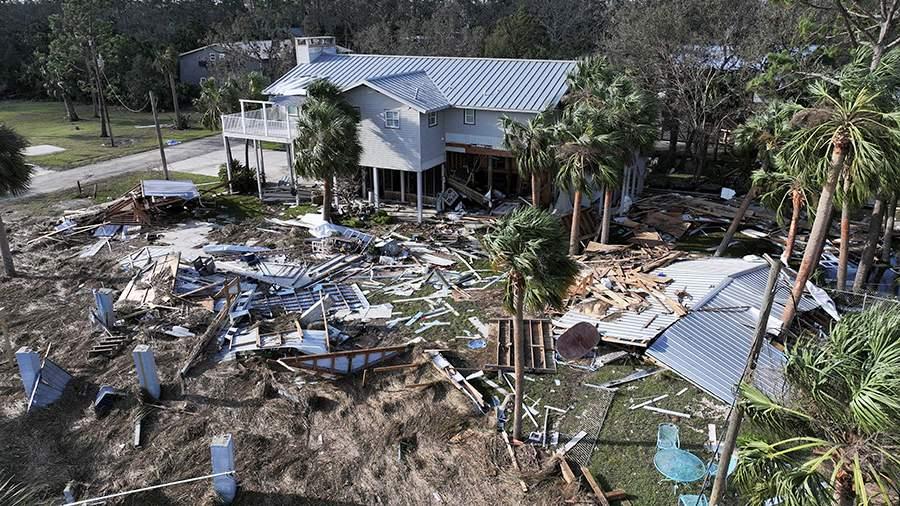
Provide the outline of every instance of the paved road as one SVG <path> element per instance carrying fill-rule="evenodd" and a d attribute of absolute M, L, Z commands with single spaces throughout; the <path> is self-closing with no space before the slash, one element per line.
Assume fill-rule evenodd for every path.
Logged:
<path fill-rule="evenodd" d="M 84 186 L 100 179 L 136 171 L 161 170 L 160 158 L 158 149 L 152 150 L 62 171 L 54 171 L 39 169 L 32 179 L 31 189 L 25 196 L 49 193 L 69 188 L 75 188 L 77 180 Z M 165 148 L 169 170 L 208 175 L 216 175 L 218 168 L 225 160 L 225 151 L 220 136 L 212 136 Z M 284 152 L 264 150 L 267 180 L 275 181 L 287 175 L 287 160 Z M 232 142 L 233 157 L 243 160 L 243 144 Z M 251 149 L 251 164 L 255 166 Z"/>

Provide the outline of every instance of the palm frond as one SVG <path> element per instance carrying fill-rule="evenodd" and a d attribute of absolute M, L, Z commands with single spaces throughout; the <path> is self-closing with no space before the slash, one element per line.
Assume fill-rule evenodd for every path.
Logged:
<path fill-rule="evenodd" d="M 27 140 L 10 127 L 4 124 L 0 124 L 0 196 L 21 194 L 28 190 L 33 172 L 33 167 L 26 163 L 24 151 L 29 144 Z"/>
<path fill-rule="evenodd" d="M 514 312 L 515 281 L 522 278 L 525 286 L 524 301 L 525 309 L 531 312 L 539 312 L 549 308 L 560 308 L 568 288 L 574 280 L 578 268 L 568 255 L 565 231 L 556 217 L 541 209 L 532 207 L 525 207 L 516 210 L 502 218 L 482 239 L 482 244 L 496 270 L 507 274 L 503 304 L 508 311 Z"/>

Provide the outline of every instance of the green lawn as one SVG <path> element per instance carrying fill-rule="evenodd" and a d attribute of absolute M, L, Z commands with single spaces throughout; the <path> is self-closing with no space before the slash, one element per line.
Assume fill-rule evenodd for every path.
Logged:
<path fill-rule="evenodd" d="M 66 122 L 64 106 L 59 102 L 41 102 L 17 100 L 0 101 L 0 122 L 11 126 L 30 141 L 32 145 L 48 144 L 66 148 L 65 152 L 29 158 L 30 162 L 50 169 L 61 170 L 157 148 L 155 128 L 134 128 L 138 126 L 153 125 L 152 113 L 132 113 L 122 108 L 110 107 L 113 134 L 116 142 L 116 148 L 109 147 L 107 138 L 99 138 L 100 126 L 99 119 L 93 117 L 91 105 L 76 106 L 81 120 L 74 123 Z M 192 128 L 188 130 L 175 130 L 163 127 L 162 132 L 164 141 L 173 140 L 186 141 L 215 134 L 214 132 L 200 128 Z M 160 124 L 170 124 L 174 122 L 174 115 L 164 111 L 160 116 Z"/>

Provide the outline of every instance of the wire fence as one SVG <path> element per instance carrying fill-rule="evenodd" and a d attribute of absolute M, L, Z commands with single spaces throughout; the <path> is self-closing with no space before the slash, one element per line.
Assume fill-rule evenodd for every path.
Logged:
<path fill-rule="evenodd" d="M 843 313 L 845 312 L 850 313 L 861 312 L 874 306 L 883 305 L 888 305 L 900 307 L 900 298 L 887 294 L 873 290 L 865 290 L 857 292 L 829 288 L 825 288 L 825 290 L 835 303 L 839 312 Z"/>

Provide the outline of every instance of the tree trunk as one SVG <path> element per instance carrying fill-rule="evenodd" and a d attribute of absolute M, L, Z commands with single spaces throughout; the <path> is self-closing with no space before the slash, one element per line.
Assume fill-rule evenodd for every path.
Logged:
<path fill-rule="evenodd" d="M 323 180 L 323 211 L 323 218 L 325 222 L 332 222 L 332 177 L 325 177 Z"/>
<path fill-rule="evenodd" d="M 0 256 L 2 258 L 5 274 L 10 277 L 15 276 L 15 270 L 13 260 L 10 249 L 8 239 L 6 228 L 1 215 L 0 217 Z"/>
<path fill-rule="evenodd" d="M 853 285 L 853 291 L 856 292 L 864 289 L 867 283 L 869 274 L 874 261 L 875 254 L 881 233 L 881 225 L 885 206 L 884 197 L 880 195 L 876 198 L 873 208 L 867 233 L 867 238 L 865 247 L 863 251 L 861 260 L 857 270 Z"/>
<path fill-rule="evenodd" d="M 852 474 L 845 470 L 840 470 L 836 479 L 833 495 L 835 506 L 854 506 L 856 503 L 856 495 L 853 486 Z"/>
<path fill-rule="evenodd" d="M 172 96 L 173 105 L 173 109 L 175 117 L 175 129 L 181 129 L 181 118 L 177 92 L 175 80 L 174 76 L 172 72 L 168 72 L 168 77 L 170 89 Z"/>
<path fill-rule="evenodd" d="M 693 179 L 696 183 L 702 177 L 704 170 L 707 153 L 708 139 L 706 132 L 701 132 L 695 139 L 694 161 L 695 165 Z"/>
<path fill-rule="evenodd" d="M 846 140 L 838 139 L 833 141 L 833 145 L 828 173 L 818 203 L 814 222 L 812 226 L 792 291 L 792 296 L 788 298 L 782 317 L 783 328 L 788 329 L 797 311 L 796 304 L 802 296 L 809 278 L 818 264 L 822 248 L 827 235 L 833 204 L 834 193 L 846 158 Z"/>
<path fill-rule="evenodd" d="M 893 195 L 886 209 L 886 221 L 884 230 L 881 257 L 882 262 L 888 265 L 891 265 L 892 247 L 892 240 L 897 204 L 897 196 Z"/>
<path fill-rule="evenodd" d="M 723 255 L 734 236 L 743 219 L 744 216 L 752 201 L 756 196 L 758 189 L 754 184 L 745 196 L 736 212 L 732 221 L 714 255 L 714 256 L 719 257 Z"/>
<path fill-rule="evenodd" d="M 73 103 L 67 93 L 63 90 L 61 90 L 61 94 L 64 105 L 66 112 L 66 119 L 70 122 L 74 122 L 81 121 L 79 117 Z"/>
<path fill-rule="evenodd" d="M 608 184 L 605 191 L 601 229 L 601 244 L 608 244 L 609 238 L 610 218 L 610 212 L 612 196 L 612 192 Z"/>
<path fill-rule="evenodd" d="M 91 86 L 91 96 L 93 115 L 94 118 L 99 118 L 100 116 L 99 107 L 99 103 L 97 93 L 95 89 Z"/>
<path fill-rule="evenodd" d="M 839 258 L 836 284 L 837 290 L 845 290 L 849 258 L 849 248 L 850 236 L 849 238 L 850 205 L 848 196 L 851 184 L 849 175 L 844 175 L 843 192 L 844 197 L 842 202 L 840 232 Z"/>
<path fill-rule="evenodd" d="M 540 179 L 536 173 L 531 173 L 531 183 L 532 203 L 533 207 L 538 208 L 540 207 Z"/>
<path fill-rule="evenodd" d="M 514 386 L 515 394 L 513 426 L 513 439 L 522 440 L 522 427 L 524 383 L 524 331 L 523 327 L 524 323 L 524 311 L 523 307 L 524 303 L 524 282 L 518 275 L 515 281 L 515 317 L 513 322 L 514 354 L 514 363 L 515 381 Z"/>
<path fill-rule="evenodd" d="M 782 260 L 783 263 L 788 267 L 793 252 L 796 240 L 796 236 L 798 231 L 800 214 L 802 206 L 802 195 L 800 191 L 796 190 L 792 190 L 792 215 Z"/>
<path fill-rule="evenodd" d="M 576 190 L 574 194 L 573 201 L 572 223 L 570 228 L 569 249 L 569 255 L 577 255 L 579 248 L 579 238 L 580 228 L 579 223 L 581 211 L 581 200 L 582 196 L 580 190 Z"/>

